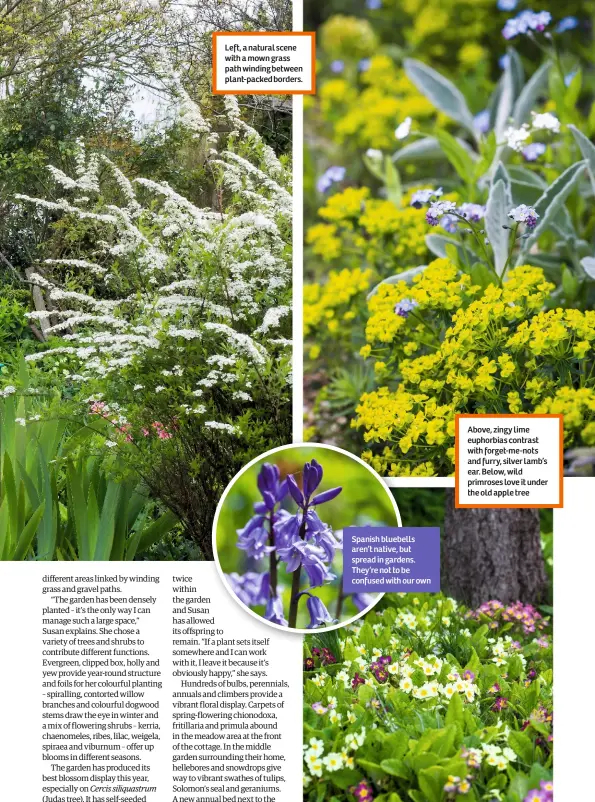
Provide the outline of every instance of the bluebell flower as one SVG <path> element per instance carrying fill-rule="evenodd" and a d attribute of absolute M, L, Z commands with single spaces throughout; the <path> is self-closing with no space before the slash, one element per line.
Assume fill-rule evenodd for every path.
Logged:
<path fill-rule="evenodd" d="M 508 54 L 504 54 L 499 58 L 498 63 L 499 66 L 501 70 L 505 70 L 508 66 L 510 61 L 510 58 Z"/>
<path fill-rule="evenodd" d="M 395 305 L 394 311 L 398 316 L 406 318 L 409 316 L 410 312 L 414 310 L 419 304 L 418 302 L 412 299 L 403 299 Z"/>
<path fill-rule="evenodd" d="M 484 134 L 488 132 L 490 127 L 490 113 L 488 109 L 485 109 L 480 112 L 474 116 L 473 124 L 474 128 L 477 133 Z"/>
<path fill-rule="evenodd" d="M 317 190 L 321 193 L 326 193 L 334 183 L 342 181 L 345 177 L 346 169 L 340 166 L 330 166 L 317 181 Z"/>
<path fill-rule="evenodd" d="M 518 0 L 498 0 L 497 5 L 497 9 L 504 11 L 512 11 L 516 8 L 518 4 Z"/>
<path fill-rule="evenodd" d="M 359 593 L 353 593 L 351 597 L 354 604 L 358 611 L 363 611 L 368 607 L 374 602 L 374 598 L 371 594 Z"/>
<path fill-rule="evenodd" d="M 283 604 L 281 599 L 278 597 L 276 598 L 270 598 L 267 602 L 264 617 L 267 620 L 281 626 L 288 626 L 288 622 L 284 616 Z"/>
<path fill-rule="evenodd" d="M 284 499 L 288 492 L 287 480 L 281 481 L 279 468 L 275 465 L 264 463 L 257 477 L 257 486 L 263 498 L 264 508 L 269 511 L 273 510 L 276 505 Z M 257 512 L 265 511 L 254 506 Z"/>
<path fill-rule="evenodd" d="M 345 66 L 343 61 L 338 59 L 332 61 L 330 65 L 330 69 L 333 73 L 338 74 L 343 72 Z"/>
<path fill-rule="evenodd" d="M 327 623 L 336 623 L 336 619 L 333 618 L 321 600 L 317 597 L 313 595 L 309 595 L 307 601 L 307 607 L 310 618 L 310 622 L 307 626 L 308 629 L 319 627 Z"/>
<path fill-rule="evenodd" d="M 365 72 L 370 69 L 371 63 L 371 59 L 367 58 L 365 58 L 360 60 L 358 64 L 358 68 L 360 72 Z"/>
<path fill-rule="evenodd" d="M 247 556 L 257 559 L 261 559 L 273 550 L 273 546 L 267 545 L 269 537 L 269 529 L 267 517 L 263 515 L 256 515 L 251 518 L 243 529 L 237 530 L 238 540 L 237 547 L 246 552 Z"/>
<path fill-rule="evenodd" d="M 312 461 L 305 464 L 303 471 L 303 493 L 292 474 L 287 479 L 289 492 L 296 503 L 301 509 L 306 510 L 310 506 L 314 506 L 331 500 L 337 496 L 342 491 L 341 487 L 333 488 L 325 491 L 315 496 L 312 496 L 320 484 L 323 476 L 323 470 L 321 465 L 314 458 Z"/>
<path fill-rule="evenodd" d="M 557 25 L 555 29 L 557 33 L 563 33 L 575 29 L 579 26 L 579 19 L 573 16 L 569 16 L 560 20 Z"/>
<path fill-rule="evenodd" d="M 270 595 L 270 586 L 269 573 L 248 572 L 243 575 L 235 573 L 225 575 L 229 585 L 238 599 L 248 606 L 259 605 L 266 605 Z"/>
<path fill-rule="evenodd" d="M 382 0 L 366 0 L 366 7 L 370 10 L 377 10 L 381 8 L 382 6 Z"/>
<path fill-rule="evenodd" d="M 326 556 L 323 549 L 309 542 L 299 539 L 286 548 L 278 548 L 277 552 L 280 559 L 286 562 L 286 572 L 292 573 L 302 567 L 305 571 L 310 582 L 310 587 L 320 587 L 324 582 L 336 578 L 322 559 Z"/>
<path fill-rule="evenodd" d="M 521 152 L 526 161 L 532 162 L 537 160 L 540 156 L 544 154 L 546 150 L 545 144 L 541 143 L 531 143 L 524 148 Z"/>

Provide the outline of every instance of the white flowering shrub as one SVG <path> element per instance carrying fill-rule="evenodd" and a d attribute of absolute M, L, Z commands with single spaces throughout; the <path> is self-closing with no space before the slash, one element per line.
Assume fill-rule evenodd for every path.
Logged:
<path fill-rule="evenodd" d="M 47 349 L 28 356 L 28 361 L 54 365 L 72 386 L 79 410 L 109 423 L 106 445 L 139 467 L 152 490 L 179 515 L 187 530 L 210 556 L 210 523 L 219 492 L 246 459 L 289 439 L 291 256 L 290 240 L 291 202 L 289 171 L 253 129 L 241 120 L 236 98 L 226 98 L 224 112 L 216 121 L 221 133 L 212 131 L 196 105 L 185 95 L 181 115 L 205 154 L 205 168 L 213 177 L 214 195 L 211 208 L 199 208 L 166 185 L 147 178 L 128 179 L 111 161 L 80 148 L 75 176 L 51 168 L 52 176 L 62 193 L 57 201 L 18 195 L 21 203 L 34 206 L 36 215 L 48 215 L 60 225 L 62 241 L 68 242 L 68 231 L 83 229 L 87 252 L 81 259 L 79 235 L 76 253 L 44 261 L 30 280 L 43 291 L 48 309 L 29 314 L 47 337 Z"/>

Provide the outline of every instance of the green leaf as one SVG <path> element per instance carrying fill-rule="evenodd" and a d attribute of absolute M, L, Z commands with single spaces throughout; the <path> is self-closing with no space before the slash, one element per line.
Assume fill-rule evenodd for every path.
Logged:
<path fill-rule="evenodd" d="M 358 759 L 356 762 L 375 783 L 385 778 L 386 773 L 382 766 L 374 762 L 363 759 Z"/>
<path fill-rule="evenodd" d="M 569 129 L 571 130 L 577 144 L 580 149 L 581 153 L 587 164 L 587 168 L 593 189 L 595 194 L 595 147 L 591 141 L 579 130 L 573 125 L 568 125 Z"/>
<path fill-rule="evenodd" d="M 475 165 L 468 149 L 464 147 L 461 143 L 446 131 L 437 131 L 436 137 L 448 160 L 465 183 L 470 184 L 473 182 Z"/>
<path fill-rule="evenodd" d="M 384 179 L 388 198 L 396 207 L 400 208 L 402 201 L 402 191 L 400 177 L 398 171 L 395 167 L 391 159 L 387 156 L 384 163 Z"/>
<path fill-rule="evenodd" d="M 414 140 L 395 152 L 392 157 L 393 162 L 398 163 L 402 162 L 407 163 L 422 161 L 426 162 L 430 160 L 439 160 L 443 158 L 443 152 L 438 141 L 435 137 L 427 137 Z"/>
<path fill-rule="evenodd" d="M 474 119 L 460 90 L 446 78 L 436 71 L 422 62 L 412 59 L 405 59 L 403 65 L 409 78 L 419 90 L 423 94 L 441 111 L 449 117 L 463 125 L 475 138 L 476 134 L 474 124 Z"/>
<path fill-rule="evenodd" d="M 12 464 L 8 451 L 4 456 L 2 476 L 3 492 L 5 498 L 8 506 L 8 520 L 9 524 L 8 531 L 8 535 L 9 543 L 15 542 L 18 534 L 17 530 L 18 524 L 18 500 Z"/>
<path fill-rule="evenodd" d="M 409 772 L 405 765 L 401 760 L 395 759 L 386 759 L 381 762 L 381 767 L 387 774 L 404 779 L 408 779 L 409 775 Z"/>
<path fill-rule="evenodd" d="M 76 466 L 70 461 L 67 467 L 67 489 L 70 505 L 70 512 L 72 513 L 77 544 L 78 555 L 80 560 L 88 561 L 93 557 L 89 549 L 89 545 L 87 519 L 87 507 L 85 500 L 81 472 L 82 465 Z"/>
<path fill-rule="evenodd" d="M 115 531 L 115 519 L 116 513 L 119 503 L 121 491 L 121 486 L 115 482 L 110 482 L 108 486 L 102 507 L 95 550 L 93 559 L 97 561 L 107 561 L 110 559 Z"/>
<path fill-rule="evenodd" d="M 584 257 L 580 263 L 583 268 L 589 277 L 595 280 L 595 258 L 591 257 Z"/>
<path fill-rule="evenodd" d="M 338 789 L 345 790 L 352 786 L 356 785 L 357 783 L 362 777 L 361 773 L 353 769 L 344 768 L 330 774 L 329 777 L 330 780 Z"/>
<path fill-rule="evenodd" d="M 88 542 L 86 548 L 90 556 L 89 559 L 93 559 L 95 553 L 99 523 L 99 510 L 93 483 L 89 487 L 87 501 L 87 534 Z"/>
<path fill-rule="evenodd" d="M 437 234 L 428 234 L 426 237 L 426 245 L 430 251 L 440 258 L 449 258 L 447 248 L 452 245 L 456 250 L 459 263 L 464 266 L 466 262 L 473 263 L 480 259 L 468 246 L 464 246 L 459 242 L 446 236 Z"/>
<path fill-rule="evenodd" d="M 501 177 L 491 186 L 487 204 L 485 220 L 486 230 L 494 255 L 494 261 L 497 274 L 502 275 L 508 260 L 510 235 L 508 214 L 512 207 L 512 200 L 510 192 L 510 185 L 507 186 Z"/>
<path fill-rule="evenodd" d="M 506 128 L 513 109 L 514 97 L 514 88 L 510 60 L 502 76 L 502 88 L 499 99 L 494 125 L 494 129 L 497 139 L 500 140 Z"/>
<path fill-rule="evenodd" d="M 570 113 L 575 112 L 582 87 L 582 71 L 579 69 L 573 77 L 566 90 L 564 100 L 566 108 Z"/>
<path fill-rule="evenodd" d="M 561 269 L 562 273 L 562 286 L 566 299 L 571 303 L 576 299 L 580 287 L 580 283 L 572 272 L 564 264 Z"/>
<path fill-rule="evenodd" d="M 533 75 L 529 80 L 521 92 L 514 106 L 513 115 L 514 126 L 518 127 L 527 120 L 530 114 L 531 110 L 535 108 L 537 100 L 545 88 L 549 71 L 552 63 L 547 60 Z"/>
<path fill-rule="evenodd" d="M 460 695 L 457 693 L 451 697 L 445 718 L 446 725 L 452 725 L 457 724 L 463 727 L 465 722 L 464 715 L 463 704 Z"/>
<path fill-rule="evenodd" d="M 26 556 L 29 549 L 35 537 L 36 531 L 44 511 L 44 504 L 42 503 L 35 511 L 23 530 L 20 535 L 14 552 L 12 556 L 12 560 L 23 560 Z"/>
<path fill-rule="evenodd" d="M 421 790 L 425 795 L 429 802 L 442 802 L 443 796 L 443 785 L 441 781 L 441 774 L 440 770 L 425 769 L 419 772 L 418 777 L 418 782 Z"/>
<path fill-rule="evenodd" d="M 540 235 L 550 227 L 556 216 L 563 207 L 564 203 L 581 179 L 587 163 L 582 161 L 574 164 L 558 177 L 548 188 L 536 203 L 535 209 L 539 215 L 538 223 L 529 238 L 525 240 L 519 259 L 523 258 L 523 251 L 528 251 L 538 239 Z M 522 264 L 522 260 L 517 263 Z"/>
<path fill-rule="evenodd" d="M 525 75 L 522 61 L 518 53 L 513 47 L 509 47 L 507 51 L 508 59 L 508 63 L 512 79 L 513 93 L 513 97 L 516 98 L 520 95 L 525 83 Z"/>
<path fill-rule="evenodd" d="M 149 548 L 165 534 L 171 531 L 178 522 L 177 516 L 172 512 L 167 510 L 160 518 L 148 526 L 143 532 L 140 538 L 137 552 L 141 553 Z"/>
<path fill-rule="evenodd" d="M 404 281 L 410 284 L 414 276 L 420 274 L 426 269 L 426 265 L 416 267 L 411 268 L 402 272 L 389 277 L 378 283 L 370 292 L 367 296 L 367 300 L 373 297 L 378 291 L 379 287 L 383 284 L 395 284 L 401 281 Z"/>
<path fill-rule="evenodd" d="M 533 761 L 534 750 L 534 746 L 531 738 L 524 733 L 516 731 L 510 731 L 508 738 L 508 744 L 519 757 L 526 765 L 530 765 Z"/>

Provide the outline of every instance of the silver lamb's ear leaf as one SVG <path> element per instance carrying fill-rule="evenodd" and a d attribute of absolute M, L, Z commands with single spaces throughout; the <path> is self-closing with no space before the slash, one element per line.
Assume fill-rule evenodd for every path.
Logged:
<path fill-rule="evenodd" d="M 516 98 L 520 95 L 525 83 L 525 75 L 522 61 L 517 51 L 513 47 L 509 47 L 507 52 L 509 57 L 508 64 L 509 64 L 512 80 L 514 98 Z"/>
<path fill-rule="evenodd" d="M 508 171 L 504 164 L 500 160 L 496 166 L 492 179 L 493 184 L 497 182 L 498 180 L 502 180 L 505 184 L 505 186 L 510 187 L 511 179 Z"/>
<path fill-rule="evenodd" d="M 465 98 L 458 88 L 446 78 L 436 71 L 421 62 L 414 59 L 405 59 L 403 63 L 407 75 L 420 91 L 440 110 L 448 116 L 461 124 L 476 138 L 473 116 L 468 107 Z"/>
<path fill-rule="evenodd" d="M 444 158 L 444 155 L 436 137 L 426 137 L 424 138 L 415 140 L 397 151 L 393 154 L 392 159 L 395 163 L 404 162 L 414 162 L 424 160 L 439 160 Z"/>
<path fill-rule="evenodd" d="M 583 268 L 587 274 L 590 278 L 595 279 L 595 258 L 591 257 L 584 257 L 580 263 Z"/>
<path fill-rule="evenodd" d="M 481 261 L 480 257 L 468 246 L 464 246 L 458 241 L 446 236 L 438 234 L 428 234 L 425 239 L 427 247 L 433 254 L 439 258 L 449 258 L 447 246 L 454 246 L 457 251 L 458 257 L 462 263 L 467 261 L 470 263 Z"/>
<path fill-rule="evenodd" d="M 528 118 L 531 110 L 535 107 L 537 100 L 542 91 L 546 86 L 548 74 L 551 65 L 551 61 L 546 61 L 533 75 L 522 90 L 514 106 L 513 117 L 513 122 L 516 127 L 520 127 Z"/>
<path fill-rule="evenodd" d="M 587 167 L 594 193 L 595 191 L 595 147 L 591 141 L 580 131 L 573 125 L 568 125 L 569 129 L 571 130 L 576 141 L 581 151 L 583 157 L 587 163 Z"/>
<path fill-rule="evenodd" d="M 405 281 L 406 283 L 410 283 L 415 275 L 422 273 L 426 269 L 427 265 L 422 265 L 404 271 L 394 275 L 380 282 L 373 288 L 367 296 L 367 300 L 371 299 L 378 291 L 379 287 L 384 284 L 395 284 L 401 281 Z"/>
<path fill-rule="evenodd" d="M 521 258 L 524 252 L 529 250 L 543 232 L 549 228 L 557 217 L 566 200 L 582 177 L 587 165 L 585 160 L 572 165 L 553 182 L 535 204 L 535 209 L 539 216 L 538 221 L 529 238 L 525 240 L 519 258 Z"/>
<path fill-rule="evenodd" d="M 514 101 L 514 89 L 512 71 L 511 66 L 509 62 L 502 77 L 502 88 L 499 99 L 494 126 L 494 130 L 497 140 L 501 139 L 507 126 L 510 117 L 512 113 Z"/>
<path fill-rule="evenodd" d="M 508 214 L 512 207 L 510 188 L 501 177 L 500 178 L 491 185 L 486 211 L 486 231 L 493 250 L 496 271 L 499 276 L 503 274 L 509 254 L 509 243 L 510 235 Z"/>

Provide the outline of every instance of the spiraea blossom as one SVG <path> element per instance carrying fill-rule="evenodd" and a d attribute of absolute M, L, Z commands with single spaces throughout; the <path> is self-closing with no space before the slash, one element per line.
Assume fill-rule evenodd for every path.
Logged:
<path fill-rule="evenodd" d="M 340 486 L 316 493 L 323 479 L 323 467 L 314 459 L 304 465 L 301 488 L 292 473 L 282 480 L 280 470 L 276 465 L 265 463 L 258 474 L 257 484 L 261 499 L 254 504 L 254 514 L 242 529 L 238 530 L 237 548 L 243 552 L 251 563 L 265 561 L 267 570 L 260 573 L 248 572 L 242 576 L 237 573 L 227 575 L 228 583 L 235 594 L 246 604 L 253 607 L 264 606 L 264 618 L 279 625 L 295 627 L 300 600 L 304 599 L 310 622 L 307 628 L 316 628 L 336 621 L 313 590 L 336 578 L 330 569 L 336 552 L 341 547 L 341 541 L 319 515 L 319 507 L 337 497 L 343 491 Z M 291 585 L 291 589 L 286 617 L 283 602 L 283 593 Z"/>
<path fill-rule="evenodd" d="M 49 172 L 64 196 L 56 201 L 18 195 L 21 204 L 31 205 L 50 220 L 62 216 L 94 225 L 100 232 L 95 260 L 63 257 L 44 261 L 30 278 L 51 302 L 51 311 L 31 312 L 30 318 L 39 322 L 48 342 L 48 349 L 28 356 L 28 360 L 67 359 L 69 367 L 83 382 L 126 375 L 130 387 L 141 383 L 148 394 L 167 391 L 178 415 L 202 422 L 205 429 L 232 437 L 241 433 L 242 425 L 235 422 L 254 402 L 248 387 L 256 380 L 265 385 L 269 365 L 287 374 L 274 382 L 287 383 L 291 273 L 288 242 L 291 212 L 289 173 L 255 131 L 241 120 L 236 99 L 226 96 L 223 126 L 234 130 L 227 136 L 211 133 L 199 107 L 184 93 L 179 114 L 182 124 L 211 145 L 208 167 L 216 175 L 221 209 L 200 208 L 166 184 L 146 177 L 129 180 L 111 161 L 79 148 L 73 177 L 53 167 Z M 161 364 L 159 381 L 147 382 L 147 365 Z M 227 411 L 217 399 L 222 392 L 234 401 Z M 203 390 L 202 405 L 195 404 L 197 390 Z M 102 278 L 100 283 L 89 281 L 89 275 Z M 117 202 L 108 203 L 103 198 L 116 196 Z"/>

